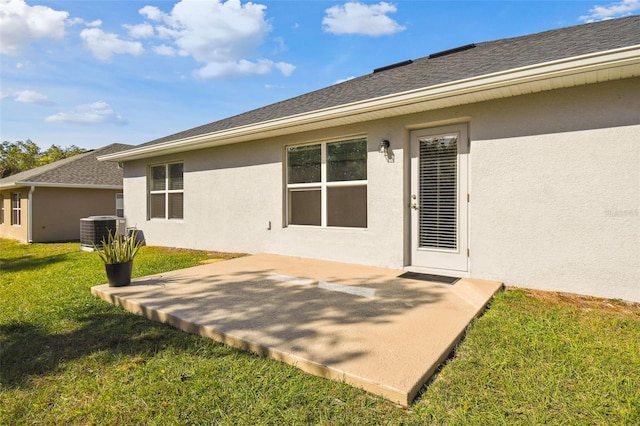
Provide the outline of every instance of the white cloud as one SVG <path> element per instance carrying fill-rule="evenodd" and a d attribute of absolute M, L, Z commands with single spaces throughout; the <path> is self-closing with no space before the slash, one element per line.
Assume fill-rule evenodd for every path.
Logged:
<path fill-rule="evenodd" d="M 67 11 L 57 11 L 46 6 L 28 6 L 24 0 L 0 0 L 0 37 L 2 41 L 0 48 L 2 54 L 13 56 L 18 55 L 23 48 L 33 41 L 48 38 L 59 40 L 63 38 L 65 33 L 65 22 L 69 15 Z"/>
<path fill-rule="evenodd" d="M 134 38 L 148 38 L 153 37 L 154 33 L 154 29 L 152 25 L 147 23 L 136 25 L 124 25 L 124 29 L 125 28 L 129 31 L 129 35 Z"/>
<path fill-rule="evenodd" d="M 293 65 L 288 63 L 282 62 L 278 62 L 273 64 L 274 67 L 280 71 L 283 75 L 288 77 L 289 76 L 294 72 L 296 67 Z"/>
<path fill-rule="evenodd" d="M 242 5 L 239 0 L 230 0 L 225 3 L 214 1 L 207 2 L 184 0 L 175 5 L 170 16 L 166 16 L 164 20 L 170 29 L 174 30 L 174 36 L 176 45 L 187 52 L 197 60 L 201 62 L 222 62 L 241 58 L 257 49 L 271 28 L 264 18 L 264 12 L 265 6 L 249 3 Z"/>
<path fill-rule="evenodd" d="M 127 124 L 127 121 L 118 114 L 104 101 L 97 101 L 97 102 L 77 106 L 74 110 L 66 112 L 61 112 L 47 117 L 44 122 L 55 123 L 80 124 L 98 124 L 109 123 L 121 125 Z"/>
<path fill-rule="evenodd" d="M 140 42 L 121 40 L 117 34 L 110 33 L 106 33 L 102 30 L 98 28 L 90 28 L 81 31 L 80 36 L 84 41 L 87 47 L 97 59 L 104 61 L 109 61 L 114 54 L 129 54 L 135 56 L 142 54 L 145 50 Z"/>
<path fill-rule="evenodd" d="M 43 105 L 47 105 L 51 104 L 46 95 L 30 90 L 23 90 L 14 93 L 13 97 L 15 101 L 21 103 Z"/>
<path fill-rule="evenodd" d="M 153 21 L 162 21 L 167 15 L 156 7 L 152 6 L 145 6 L 139 10 L 139 13 L 144 16 Z"/>
<path fill-rule="evenodd" d="M 179 31 L 174 30 L 162 25 L 160 25 L 155 27 L 155 29 L 160 39 L 173 39 L 179 37 Z"/>
<path fill-rule="evenodd" d="M 157 54 L 169 56 L 190 56 L 205 65 L 193 73 L 200 78 L 210 78 L 254 74 L 266 74 L 275 69 L 288 76 L 295 69 L 294 65 L 263 59 L 254 59 L 267 34 L 272 30 L 265 17 L 266 6 L 250 2 L 243 5 L 240 0 L 214 1 L 183 0 L 174 5 L 170 13 L 166 13 L 153 6 L 146 6 L 138 10 L 140 14 L 156 24 L 154 29 L 157 37 L 167 42 L 153 49 Z"/>
<path fill-rule="evenodd" d="M 165 45 L 167 44 L 163 44 L 161 45 L 153 47 L 153 51 L 157 54 L 164 56 L 177 56 L 179 53 L 176 49 L 171 46 Z"/>
<path fill-rule="evenodd" d="M 278 53 L 282 52 L 286 52 L 288 49 L 282 37 L 276 37 L 272 40 L 276 43 L 277 46 L 275 52 Z"/>
<path fill-rule="evenodd" d="M 281 62 L 276 63 L 270 60 L 264 59 L 260 59 L 254 62 L 242 59 L 238 61 L 218 62 L 210 62 L 206 65 L 198 70 L 194 71 L 194 75 L 199 78 L 205 79 L 227 77 L 239 77 L 249 75 L 265 75 L 272 71 L 274 68 L 279 70 L 283 75 L 288 76 L 295 70 L 295 66 Z"/>
<path fill-rule="evenodd" d="M 334 84 L 339 84 L 353 79 L 357 77 L 353 76 L 350 76 L 345 78 L 337 80 Z"/>
<path fill-rule="evenodd" d="M 67 24 L 72 25 L 84 25 L 88 27 L 98 27 L 102 25 L 102 21 L 99 19 L 89 22 L 88 22 L 81 18 L 71 18 L 66 21 Z"/>
<path fill-rule="evenodd" d="M 376 36 L 392 34 L 406 29 L 387 16 L 388 13 L 394 13 L 398 10 L 394 5 L 384 2 L 369 5 L 357 2 L 348 2 L 343 5 L 334 6 L 326 10 L 326 15 L 322 22 L 324 31 L 334 34 L 359 34 L 371 36 Z"/>
<path fill-rule="evenodd" d="M 49 100 L 47 96 L 41 93 L 31 90 L 26 89 L 17 91 L 11 89 L 1 93 L 0 98 L 11 98 L 16 102 L 28 104 L 45 105 L 49 105 L 53 104 Z"/>
<path fill-rule="evenodd" d="M 585 22 L 592 22 L 616 18 L 630 15 L 640 10 L 640 0 L 622 0 L 622 1 L 603 6 L 597 5 L 591 8 L 588 15 L 582 16 L 578 19 Z"/>

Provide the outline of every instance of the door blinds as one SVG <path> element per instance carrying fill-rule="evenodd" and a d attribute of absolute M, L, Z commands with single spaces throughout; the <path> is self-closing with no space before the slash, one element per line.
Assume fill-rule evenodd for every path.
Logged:
<path fill-rule="evenodd" d="M 419 194 L 419 247 L 434 249 L 457 249 L 457 150 L 458 135 L 448 135 L 419 140 L 420 157 Z"/>

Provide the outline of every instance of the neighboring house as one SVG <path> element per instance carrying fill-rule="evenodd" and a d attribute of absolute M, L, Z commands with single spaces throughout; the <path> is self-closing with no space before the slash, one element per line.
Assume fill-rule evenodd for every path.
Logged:
<path fill-rule="evenodd" d="M 101 160 L 123 162 L 127 226 L 142 229 L 148 244 L 245 252 L 267 252 L 413 270 L 444 275 L 500 280 L 509 285 L 571 292 L 640 301 L 640 15 L 461 47 L 377 70 L 373 73 L 252 111 L 158 139 L 120 153 L 101 156 Z"/>
<path fill-rule="evenodd" d="M 25 242 L 50 242 L 80 240 L 80 219 L 92 215 L 116 215 L 116 198 L 122 200 L 122 171 L 116 163 L 108 163 L 97 161 L 98 156 L 112 154 L 132 147 L 131 145 L 113 144 L 0 179 L 0 237 L 15 239 Z"/>

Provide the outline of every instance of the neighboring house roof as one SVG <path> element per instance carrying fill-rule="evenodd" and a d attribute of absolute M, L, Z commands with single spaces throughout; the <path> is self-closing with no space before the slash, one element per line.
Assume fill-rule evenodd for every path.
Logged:
<path fill-rule="evenodd" d="M 0 188 L 13 187 L 36 186 L 96 188 L 122 188 L 123 175 L 121 170 L 116 163 L 97 161 L 98 156 L 116 153 L 133 147 L 132 145 L 120 144 L 112 144 L 107 146 L 80 154 L 0 179 Z"/>
<path fill-rule="evenodd" d="M 486 100 L 640 75 L 640 15 L 542 32 L 536 34 L 469 45 L 381 69 L 370 74 L 231 117 L 154 140 L 117 155 L 105 156 L 105 160 L 144 158 L 148 156 L 225 144 L 339 125 Z"/>

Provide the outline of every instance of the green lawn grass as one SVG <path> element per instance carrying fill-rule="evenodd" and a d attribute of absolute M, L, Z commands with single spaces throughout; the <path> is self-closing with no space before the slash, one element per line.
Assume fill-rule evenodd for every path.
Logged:
<path fill-rule="evenodd" d="M 308 375 L 290 366 L 243 352 L 136 316 L 91 296 L 89 287 L 106 282 L 103 266 L 95 253 L 80 252 L 78 244 L 22 244 L 0 239 L 0 425 L 87 425 L 262 424 L 266 425 L 299 424 L 339 425 L 344 424 L 479 424 L 638 424 L 640 419 L 640 307 L 619 302 L 509 289 L 498 294 L 482 317 L 473 323 L 461 345 L 411 406 L 404 410 L 389 402 L 346 385 Z M 134 263 L 134 277 L 190 266 L 224 255 L 205 252 L 144 247 Z"/>

